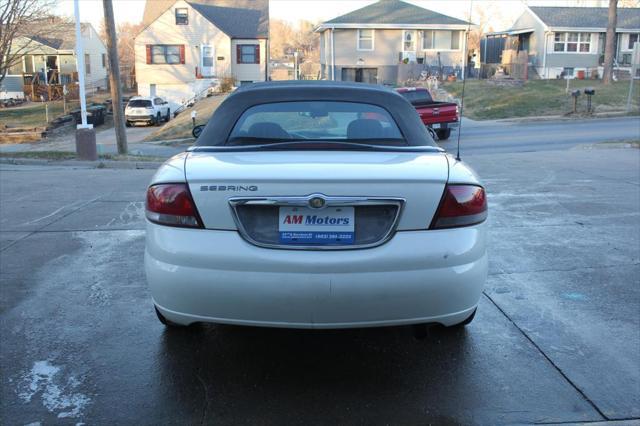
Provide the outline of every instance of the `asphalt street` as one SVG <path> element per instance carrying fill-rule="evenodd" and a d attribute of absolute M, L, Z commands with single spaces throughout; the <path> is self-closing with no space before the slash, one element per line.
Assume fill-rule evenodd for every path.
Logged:
<path fill-rule="evenodd" d="M 0 424 L 9 424 L 273 424 L 487 424 L 593 422 L 623 419 L 637 425 L 640 409 L 640 150 L 580 148 L 563 151 L 465 156 L 481 175 L 488 189 L 490 209 L 490 274 L 475 321 L 464 331 L 453 332 L 435 327 L 424 341 L 415 340 L 407 327 L 333 331 L 304 331 L 200 325 L 186 330 L 165 330 L 155 317 L 143 274 L 144 222 L 143 194 L 153 170 L 121 170 L 0 164 Z"/>
<path fill-rule="evenodd" d="M 463 119 L 460 141 L 462 154 L 523 152 L 557 150 L 563 150 L 583 144 L 591 144 L 605 141 L 638 140 L 640 136 L 640 117 L 634 116 L 614 118 L 525 121 L 477 121 Z M 156 143 L 143 143 L 142 140 L 158 128 L 138 126 L 127 129 L 129 152 L 136 155 L 154 156 L 167 158 L 185 150 L 189 144 L 173 146 Z M 28 151 L 75 151 L 75 141 L 72 134 L 64 138 L 55 138 L 44 142 L 29 144 L 0 145 L 0 153 L 12 153 Z M 117 153 L 114 129 L 97 130 L 97 145 L 100 153 Z M 448 141 L 439 142 L 441 146 L 450 151 L 456 149 L 458 134 L 455 130 Z"/>
<path fill-rule="evenodd" d="M 461 145 L 461 152 L 467 154 L 490 153 L 525 152 L 538 151 L 562 150 L 584 144 L 591 144 L 605 141 L 636 140 L 640 139 L 640 117 L 631 117 L 554 121 L 545 120 L 520 122 L 516 121 L 473 121 L 464 119 L 462 124 L 460 141 Z M 449 140 L 440 142 L 441 146 L 450 151 L 455 150 L 457 142 L 457 130 L 453 130 Z"/>

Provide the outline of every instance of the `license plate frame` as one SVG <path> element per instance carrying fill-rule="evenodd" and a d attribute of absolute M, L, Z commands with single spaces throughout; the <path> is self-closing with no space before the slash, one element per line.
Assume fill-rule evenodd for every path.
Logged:
<path fill-rule="evenodd" d="M 313 209 L 308 207 L 290 206 L 280 206 L 278 214 L 279 219 L 278 226 L 279 243 L 283 245 L 325 246 L 346 245 L 355 245 L 355 210 L 354 206 L 327 207 L 320 209 Z"/>

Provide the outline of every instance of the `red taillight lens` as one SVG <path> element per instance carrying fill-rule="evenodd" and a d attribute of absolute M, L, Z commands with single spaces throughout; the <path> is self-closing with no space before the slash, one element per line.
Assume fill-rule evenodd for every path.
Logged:
<path fill-rule="evenodd" d="M 467 226 L 477 224 L 483 222 L 487 217 L 487 202 L 485 192 L 482 187 L 474 185 L 446 185 L 445 192 L 435 217 L 431 225 L 430 229 L 438 229 Z"/>
<path fill-rule="evenodd" d="M 202 227 L 198 217 L 196 209 L 186 184 L 157 184 L 149 187 L 147 191 L 146 204 L 146 215 L 147 219 L 153 222 L 165 225 L 184 227 Z"/>

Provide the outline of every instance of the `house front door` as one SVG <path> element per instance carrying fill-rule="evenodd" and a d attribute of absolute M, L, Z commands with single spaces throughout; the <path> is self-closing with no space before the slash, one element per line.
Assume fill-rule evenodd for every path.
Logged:
<path fill-rule="evenodd" d="M 215 76 L 215 64 L 214 60 L 215 58 L 215 54 L 213 46 L 207 45 L 202 45 L 201 50 L 201 73 L 203 77 L 208 77 Z"/>

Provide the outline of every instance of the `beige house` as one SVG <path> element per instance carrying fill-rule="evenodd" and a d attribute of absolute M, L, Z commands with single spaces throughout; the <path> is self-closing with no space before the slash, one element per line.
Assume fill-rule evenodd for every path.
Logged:
<path fill-rule="evenodd" d="M 78 84 L 75 49 L 75 29 L 73 24 L 64 22 L 55 27 L 55 33 L 48 37 L 23 37 L 14 41 L 12 48 L 15 53 L 24 52 L 19 62 L 11 66 L 0 88 L 0 99 L 9 98 L 20 98 L 24 97 L 26 87 L 34 85 L 44 86 L 51 85 L 69 85 Z M 85 68 L 85 84 L 88 93 L 107 88 L 107 62 L 106 47 L 91 24 L 82 22 L 81 28 L 84 50 L 84 57 L 81 62 Z"/>
<path fill-rule="evenodd" d="M 160 96 L 169 101 L 173 109 L 206 91 L 224 78 L 232 78 L 237 85 L 266 80 L 268 75 L 268 0 L 228 0 L 162 1 L 147 1 L 143 20 L 147 25 L 135 38 L 135 62 L 138 93 L 144 96 Z"/>
<path fill-rule="evenodd" d="M 325 22 L 318 27 L 316 31 L 320 32 L 320 50 L 321 78 L 333 80 L 354 81 L 384 84 L 395 84 L 411 77 L 416 78 L 422 70 L 445 73 L 457 73 L 460 78 L 466 61 L 465 54 L 465 33 L 469 27 L 469 23 L 452 17 L 441 14 L 398 0 L 381 0 L 373 4 Z"/>
<path fill-rule="evenodd" d="M 594 7 L 526 7 L 509 30 L 487 34 L 482 42 L 481 48 L 482 62 L 486 64 L 504 64 L 503 51 L 508 50 L 522 52 L 530 69 L 535 72 L 528 73 L 530 78 L 538 77 L 552 79 L 568 76 L 602 76 L 608 19 L 608 8 Z M 617 11 L 616 33 L 614 42 L 616 74 L 630 76 L 634 44 L 640 40 L 640 8 L 627 8 L 619 7 Z"/>

